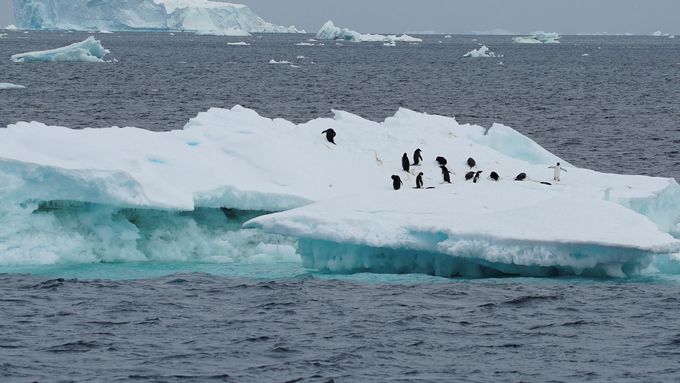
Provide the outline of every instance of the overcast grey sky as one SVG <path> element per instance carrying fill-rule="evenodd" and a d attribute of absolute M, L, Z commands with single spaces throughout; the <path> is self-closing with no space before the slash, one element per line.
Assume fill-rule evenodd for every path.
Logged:
<path fill-rule="evenodd" d="M 316 32 L 325 21 L 332 19 L 337 25 L 357 30 L 364 33 L 380 32 L 435 31 L 442 33 L 462 33 L 500 29 L 520 33 L 538 30 L 554 31 L 565 34 L 586 32 L 591 33 L 595 32 L 649 34 L 657 30 L 669 33 L 680 33 L 680 0 L 241 0 L 232 1 L 247 4 L 265 20 L 278 24 L 289 25 L 293 24 L 310 32 Z M 0 0 L 0 27 L 13 23 L 13 0 Z"/>

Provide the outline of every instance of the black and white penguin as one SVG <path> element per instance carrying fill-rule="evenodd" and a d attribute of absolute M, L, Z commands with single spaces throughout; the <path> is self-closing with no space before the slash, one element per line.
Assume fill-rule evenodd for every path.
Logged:
<path fill-rule="evenodd" d="M 402 167 L 405 172 L 409 172 L 410 168 L 410 161 L 408 157 L 407 153 L 404 153 L 402 157 Z"/>
<path fill-rule="evenodd" d="M 423 175 L 425 175 L 421 172 L 417 175 L 416 180 L 416 189 L 422 189 L 424 185 L 423 180 Z"/>
<path fill-rule="evenodd" d="M 335 144 L 334 139 L 336 135 L 336 132 L 331 128 L 329 128 L 321 133 L 321 134 L 325 134 L 326 136 L 327 141 L 333 144 Z"/>
<path fill-rule="evenodd" d="M 391 177 L 393 182 L 393 186 L 394 190 L 399 190 L 403 184 L 399 176 L 397 175 L 392 175 Z"/>
<path fill-rule="evenodd" d="M 497 172 L 493 171 L 494 172 L 491 172 L 489 177 L 494 181 L 499 181 L 500 178 Z"/>
<path fill-rule="evenodd" d="M 436 158 L 436 162 L 437 162 L 439 166 L 443 166 L 447 165 L 447 160 L 443 157 L 439 156 L 437 157 Z"/>
<path fill-rule="evenodd" d="M 467 164 L 470 168 L 474 168 L 476 165 L 476 161 L 472 158 L 470 157 L 469 159 L 468 157 Z"/>
<path fill-rule="evenodd" d="M 445 167 L 447 166 L 441 166 L 442 173 L 444 182 L 447 183 L 451 183 L 450 174 L 452 173 Z"/>
<path fill-rule="evenodd" d="M 421 148 L 420 150 L 419 148 L 415 150 L 413 157 L 413 165 L 416 166 L 420 165 L 420 163 L 423 159 L 421 153 Z"/>
<path fill-rule="evenodd" d="M 471 172 L 466 173 L 465 178 L 466 181 L 468 181 L 474 178 L 475 176 L 475 172 L 469 171 Z"/>
<path fill-rule="evenodd" d="M 484 171 L 477 171 L 474 176 L 473 181 L 473 183 L 477 183 L 481 174 Z"/>
<path fill-rule="evenodd" d="M 521 173 L 517 175 L 514 180 L 517 181 L 524 181 L 527 177 L 526 173 Z"/>

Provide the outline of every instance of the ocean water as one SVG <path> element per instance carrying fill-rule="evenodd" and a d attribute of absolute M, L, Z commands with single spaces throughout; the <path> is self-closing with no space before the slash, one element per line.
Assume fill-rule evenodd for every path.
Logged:
<path fill-rule="evenodd" d="M 680 380 L 680 273 L 623 280 L 560 278 L 443 279 L 422 275 L 328 275 L 304 268 L 298 258 L 248 254 L 221 262 L 163 260 L 162 254 L 152 262 L 85 263 L 74 261 L 52 265 L 0 266 L 0 381 L 280 382 L 485 381 L 559 382 L 578 381 L 666 382 Z M 194 115 L 210 107 L 248 106 L 267 116 L 302 122 L 341 109 L 380 121 L 400 107 L 457 117 L 462 121 L 489 126 L 494 122 L 508 124 L 575 165 L 599 170 L 680 178 L 680 86 L 680 43 L 667 38 L 565 36 L 560 45 L 520 45 L 503 36 L 425 36 L 423 44 L 388 47 L 372 43 L 296 47 L 312 36 L 259 36 L 229 39 L 188 34 L 122 33 L 97 35 L 112 53 L 109 64 L 50 63 L 18 64 L 8 61 L 11 54 L 62 46 L 86 38 L 82 33 L 18 32 L 0 40 L 0 80 L 25 85 L 27 89 L 0 91 L 0 127 L 24 119 L 71 127 L 135 126 L 152 130 L 179 129 Z M 462 55 L 482 42 L 504 58 L 462 59 Z M 227 46 L 226 41 L 243 41 L 251 46 Z M 289 61 L 296 66 L 268 63 L 271 59 Z"/>

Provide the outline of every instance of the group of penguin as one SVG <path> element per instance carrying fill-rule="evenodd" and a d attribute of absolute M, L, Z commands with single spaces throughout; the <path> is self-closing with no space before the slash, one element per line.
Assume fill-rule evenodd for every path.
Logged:
<path fill-rule="evenodd" d="M 402 169 L 409 174 L 411 166 L 419 166 L 423 159 L 421 149 L 416 149 L 413 155 L 413 165 L 405 152 L 402 157 Z M 450 174 L 455 174 L 446 168 L 447 161 L 444 157 L 438 156 L 435 160 L 440 167 L 442 174 L 444 183 L 451 183 Z M 467 163 L 471 170 L 465 176 L 466 182 L 471 180 L 476 184 L 483 171 L 471 171 L 476 165 L 476 161 L 472 158 L 468 158 Z M 322 132 L 326 137 L 327 141 L 335 145 L 336 132 L 331 128 Z M 401 178 L 397 175 L 391 175 L 394 190 L 399 190 L 403 184 Z M 424 189 L 424 184 L 423 179 L 424 173 L 420 171 L 416 178 L 416 189 Z M 500 181 L 500 176 L 496 171 L 491 171 L 489 178 L 494 181 Z M 514 181 L 524 181 L 527 177 L 526 173 L 520 173 L 515 177 Z M 431 186 L 426 189 L 432 189 Z"/>
<path fill-rule="evenodd" d="M 402 157 L 402 169 L 408 173 L 411 166 L 419 166 L 422 161 L 423 161 L 421 149 L 416 149 L 413 155 L 413 165 L 405 152 Z M 441 170 L 444 183 L 451 183 L 450 174 L 455 174 L 447 168 L 447 161 L 443 156 L 439 156 L 435 159 Z M 473 183 L 477 183 L 483 171 L 472 171 L 472 169 L 476 167 L 476 161 L 472 158 L 468 158 L 467 163 L 471 171 L 465 174 L 465 180 L 468 181 L 472 180 Z M 398 175 L 392 175 L 393 188 L 398 191 L 404 183 Z M 420 171 L 416 178 L 416 189 L 424 189 L 423 177 L 423 173 Z M 498 173 L 493 170 L 488 177 L 494 181 L 499 181 L 500 177 Z M 527 177 L 526 173 L 520 173 L 515 177 L 515 181 L 524 181 Z"/>

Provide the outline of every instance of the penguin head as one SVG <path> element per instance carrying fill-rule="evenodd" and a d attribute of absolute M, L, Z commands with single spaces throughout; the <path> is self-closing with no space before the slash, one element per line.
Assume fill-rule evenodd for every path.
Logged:
<path fill-rule="evenodd" d="M 425 174 L 422 172 L 421 172 L 417 175 L 421 177 Z"/>

